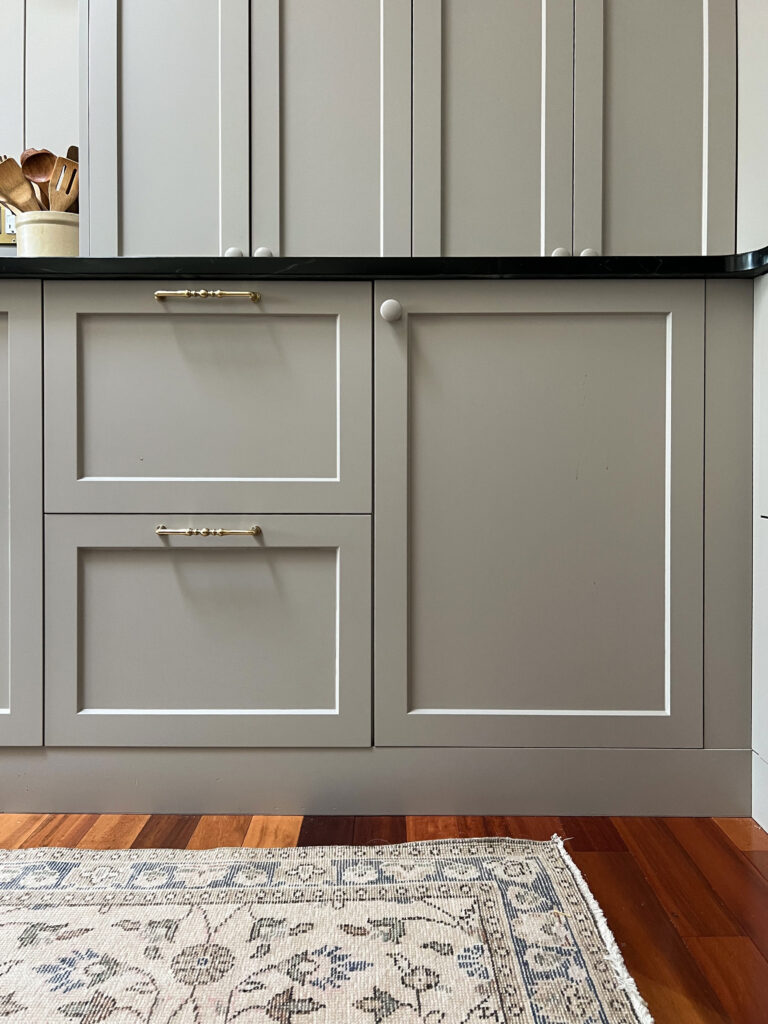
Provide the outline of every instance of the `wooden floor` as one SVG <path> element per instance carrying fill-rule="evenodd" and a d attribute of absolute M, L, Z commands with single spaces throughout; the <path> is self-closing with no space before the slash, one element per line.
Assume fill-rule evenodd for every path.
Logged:
<path fill-rule="evenodd" d="M 749 819 L 654 818 L 452 817 L 312 817 L 0 814 L 0 848 L 59 846 L 86 848 L 174 848 L 200 849 L 218 846 L 303 846 L 341 844 L 376 844 L 451 837 L 500 836 L 546 839 L 556 832 L 570 839 L 566 845 L 603 909 L 629 967 L 658 1024 L 766 1024 L 768 1020 L 768 835 Z"/>

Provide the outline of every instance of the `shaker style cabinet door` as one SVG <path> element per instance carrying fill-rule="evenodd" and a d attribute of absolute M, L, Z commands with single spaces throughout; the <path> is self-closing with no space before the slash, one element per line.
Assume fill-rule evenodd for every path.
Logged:
<path fill-rule="evenodd" d="M 322 256 L 410 255 L 411 61 L 411 0 L 251 0 L 251 183 L 252 249 L 258 254 Z"/>
<path fill-rule="evenodd" d="M 573 44 L 573 5 L 569 2 L 546 3 L 540 0 L 417 0 L 413 5 L 413 256 L 552 255 L 569 255 L 572 235 Z"/>
<path fill-rule="evenodd" d="M 45 286 L 46 506 L 48 512 L 240 512 L 251 507 L 263 512 L 371 512 L 371 287 L 369 283 L 293 282 L 194 282 L 194 290 L 235 292 L 225 297 L 172 295 L 158 300 L 154 292 L 178 291 L 180 282 L 47 282 Z"/>
<path fill-rule="evenodd" d="M 87 143 L 80 155 L 84 161 L 83 204 L 81 211 L 81 253 L 97 256 L 182 255 L 223 255 L 230 246 L 249 254 L 249 142 L 249 13 L 246 0 L 90 0 L 82 5 L 88 57 L 84 63 L 82 114 Z"/>
<path fill-rule="evenodd" d="M 50 516 L 46 517 L 47 564 L 46 609 L 46 743 L 50 745 L 121 746 L 370 746 L 370 516 L 155 516 Z"/>
<path fill-rule="evenodd" d="M 41 283 L 33 281 L 0 282 L 0 483 L 0 676 L 0 746 L 39 746 L 43 740 L 42 703 L 42 410 L 40 382 L 41 368 Z"/>
<path fill-rule="evenodd" d="M 574 93 L 574 255 L 714 254 L 735 251 L 736 91 L 736 0 L 641 0 L 575 0 Z"/>
<path fill-rule="evenodd" d="M 377 285 L 375 344 L 375 737 L 378 745 L 685 747 L 702 746 L 702 671 L 704 282 L 558 282 L 393 282 Z"/>

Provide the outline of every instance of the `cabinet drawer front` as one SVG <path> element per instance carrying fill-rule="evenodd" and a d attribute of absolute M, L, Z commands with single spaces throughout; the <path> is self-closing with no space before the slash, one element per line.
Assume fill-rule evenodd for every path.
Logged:
<path fill-rule="evenodd" d="M 410 282 L 379 287 L 379 297 L 397 297 L 405 312 L 394 324 L 376 318 L 376 742 L 383 745 L 694 746 L 702 745 L 704 295 L 701 283 L 476 283 L 448 286 Z"/>
<path fill-rule="evenodd" d="M 46 517 L 47 608 L 46 744 L 53 745 L 211 746 L 370 746 L 370 519 L 366 516 L 52 516 Z M 229 535 L 156 534 L 159 526 L 172 530 L 212 528 L 247 532 Z M 261 530 L 257 536 L 247 534 L 256 523 Z"/>
<path fill-rule="evenodd" d="M 77 283 L 47 283 L 45 331 L 47 512 L 146 512 L 156 508 L 185 512 L 236 512 L 256 507 L 265 512 L 370 512 L 371 416 L 371 292 L 369 284 L 194 283 L 198 290 L 256 291 L 262 295 L 257 304 L 244 297 L 155 299 L 154 291 L 177 290 L 180 282 Z"/>

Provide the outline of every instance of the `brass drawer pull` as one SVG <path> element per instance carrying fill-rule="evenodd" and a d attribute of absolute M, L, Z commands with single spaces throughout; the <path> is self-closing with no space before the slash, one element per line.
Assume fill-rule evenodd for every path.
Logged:
<path fill-rule="evenodd" d="M 187 528 L 169 529 L 163 523 L 155 527 L 155 532 L 157 536 L 169 536 L 173 535 L 182 536 L 220 537 L 225 536 L 250 536 L 255 537 L 261 535 L 262 531 L 260 526 L 254 525 L 247 529 L 235 530 L 227 529 L 202 527 L 204 528 Z"/>
<path fill-rule="evenodd" d="M 242 291 L 208 290 L 204 289 L 198 290 L 188 290 L 168 291 L 154 291 L 155 300 L 162 301 L 169 298 L 199 298 L 203 299 L 214 298 L 246 298 L 255 303 L 260 302 L 261 297 L 260 293 L 252 291 Z"/>

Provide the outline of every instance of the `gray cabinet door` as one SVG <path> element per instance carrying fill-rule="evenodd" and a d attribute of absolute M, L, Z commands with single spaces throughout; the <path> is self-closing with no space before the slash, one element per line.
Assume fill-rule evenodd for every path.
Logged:
<path fill-rule="evenodd" d="M 267 512 L 371 512 L 371 285 L 366 283 L 266 283 L 194 282 L 198 289 L 258 290 L 262 298 L 155 299 L 154 290 L 174 290 L 181 282 L 51 282 L 45 284 L 46 510 L 54 512 L 148 512 L 158 508 L 180 512 L 238 512 L 251 507 Z"/>
<path fill-rule="evenodd" d="M 247 254 L 249 246 L 249 103 L 248 0 L 128 0 L 92 0 L 82 6 L 86 23 L 87 60 L 83 56 L 82 165 L 81 253 L 97 256 L 176 255 L 220 255 L 233 246 Z"/>
<path fill-rule="evenodd" d="M 413 255 L 549 255 L 556 249 L 570 250 L 572 229 L 573 49 L 573 4 L 563 2 L 547 3 L 537 0 L 437 0 L 418 0 L 413 6 Z"/>
<path fill-rule="evenodd" d="M 703 254 L 735 251 L 736 102 L 736 0 L 643 0 L 640 4 L 621 0 L 575 0 L 574 131 L 574 255 L 588 249 L 607 254 Z"/>
<path fill-rule="evenodd" d="M 253 250 L 264 248 L 276 255 L 410 255 L 411 61 L 411 0 L 251 0 L 251 209 Z"/>
<path fill-rule="evenodd" d="M 375 303 L 395 297 L 405 312 L 392 323 L 377 315 L 375 333 L 375 736 L 379 745 L 610 746 L 702 746 L 702 659 L 704 283 L 700 282 L 391 283 L 377 285 Z"/>
<path fill-rule="evenodd" d="M 42 741 L 42 409 L 40 384 L 41 366 L 41 287 L 39 282 L 16 281 L 0 284 L 0 484 L 0 688 L 0 745 L 40 745 Z"/>
<path fill-rule="evenodd" d="M 370 516 L 177 516 L 46 516 L 46 744 L 98 746 L 370 746 Z M 171 529 L 262 530 L 258 536 L 157 536 L 158 525 Z"/>

